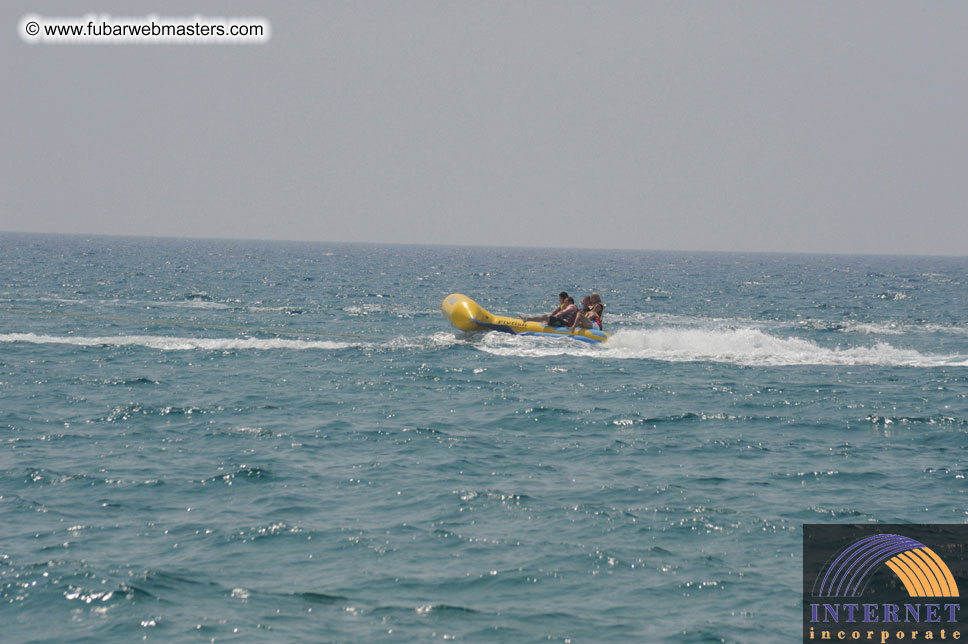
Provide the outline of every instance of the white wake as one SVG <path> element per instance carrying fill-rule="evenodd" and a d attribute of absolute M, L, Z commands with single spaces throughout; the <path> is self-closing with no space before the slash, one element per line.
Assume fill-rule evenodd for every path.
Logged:
<path fill-rule="evenodd" d="M 806 339 L 773 335 L 757 328 L 708 329 L 667 327 L 654 329 L 630 329 L 616 331 L 606 344 L 594 345 L 568 339 L 523 337 L 494 333 L 489 334 L 477 345 L 480 350 L 496 355 L 528 357 L 544 357 L 565 355 L 617 359 L 644 359 L 674 362 L 716 362 L 750 366 L 784 366 L 807 365 L 855 366 L 864 365 L 924 367 L 968 366 L 968 356 L 923 354 L 914 350 L 898 348 L 886 342 L 878 342 L 870 346 L 838 347 L 828 348 Z"/>
<path fill-rule="evenodd" d="M 0 333 L 0 343 L 62 344 L 86 347 L 109 346 L 137 346 L 166 351 L 206 350 L 215 351 L 244 350 L 331 350 L 349 348 L 357 345 L 350 343 L 324 340 L 312 341 L 274 338 L 270 339 L 250 338 L 202 338 L 138 335 L 103 336 L 96 337 L 43 335 L 32 333 Z"/>

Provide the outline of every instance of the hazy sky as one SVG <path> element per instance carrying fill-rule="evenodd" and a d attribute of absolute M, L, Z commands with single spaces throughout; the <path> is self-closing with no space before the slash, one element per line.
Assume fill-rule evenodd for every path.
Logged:
<path fill-rule="evenodd" d="M 3 2 L 0 65 L 4 90 L 0 128 L 0 230 L 206 237 L 663 249 L 947 254 L 968 254 L 968 2 L 687 2 L 518 1 L 384 2 L 38 2 Z M 273 35 L 266 45 L 28 45 L 20 40 L 16 24 L 25 13 L 78 16 L 89 13 L 266 17 Z"/>

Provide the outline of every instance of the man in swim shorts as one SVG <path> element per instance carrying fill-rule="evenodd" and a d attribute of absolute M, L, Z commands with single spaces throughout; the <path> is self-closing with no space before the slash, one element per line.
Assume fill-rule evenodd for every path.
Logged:
<path fill-rule="evenodd" d="M 563 290 L 559 295 L 559 306 L 549 314 L 528 317 L 519 315 L 520 318 L 525 321 L 534 321 L 557 327 L 568 326 L 574 323 L 579 311 L 572 298 Z"/>

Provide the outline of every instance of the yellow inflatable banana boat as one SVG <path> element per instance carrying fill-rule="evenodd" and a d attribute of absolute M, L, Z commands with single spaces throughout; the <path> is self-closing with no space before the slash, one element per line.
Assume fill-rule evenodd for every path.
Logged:
<path fill-rule="evenodd" d="M 466 295 L 455 293 L 446 297 L 442 303 L 441 308 L 444 315 L 455 327 L 463 331 L 481 331 L 492 330 L 521 335 L 538 336 L 570 337 L 587 342 L 606 342 L 610 336 L 599 329 L 577 329 L 572 331 L 565 327 L 551 327 L 539 322 L 527 322 L 520 319 L 506 316 L 497 316 L 490 313 Z"/>

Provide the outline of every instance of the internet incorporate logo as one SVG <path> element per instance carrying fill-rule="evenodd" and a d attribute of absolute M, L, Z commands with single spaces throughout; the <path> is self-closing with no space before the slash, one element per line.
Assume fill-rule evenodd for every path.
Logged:
<path fill-rule="evenodd" d="M 963 629 L 968 640 L 968 629 L 963 622 L 959 586 L 968 576 L 968 525 L 830 525 L 808 524 L 804 526 L 804 641 L 929 642 L 940 640 L 960 640 Z"/>

